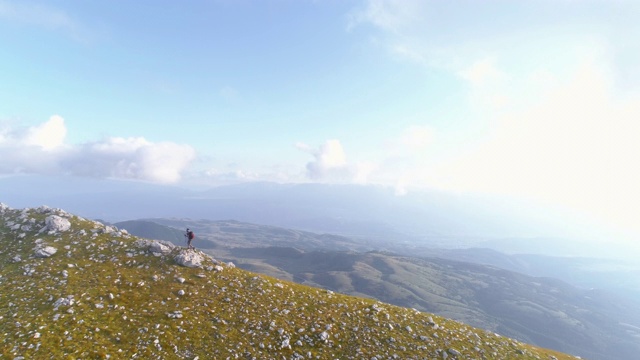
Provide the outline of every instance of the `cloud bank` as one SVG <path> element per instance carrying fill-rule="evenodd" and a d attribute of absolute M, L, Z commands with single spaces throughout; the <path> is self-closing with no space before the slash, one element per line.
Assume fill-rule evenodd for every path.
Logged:
<path fill-rule="evenodd" d="M 637 59 L 638 45 L 630 40 L 640 29 L 633 15 L 640 7 L 636 2 L 624 1 L 610 7 L 606 2 L 557 1 L 552 3 L 525 1 L 515 7 L 528 9 L 526 20 L 518 12 L 492 23 L 487 16 L 508 11 L 500 1 L 468 2 L 464 8 L 448 2 L 428 1 L 366 0 L 361 7 L 352 12 L 348 26 L 351 31 L 374 28 L 372 46 L 380 47 L 385 55 L 458 78 L 461 91 L 467 92 L 458 105 L 469 113 L 460 124 L 447 125 L 426 119 L 425 124 L 435 124 L 438 137 L 432 140 L 428 151 L 389 152 L 387 157 L 373 159 L 381 165 L 370 181 L 396 185 L 400 194 L 407 188 L 436 188 L 448 191 L 502 194 L 527 198 L 577 209 L 615 226 L 640 231 L 640 193 L 636 190 L 640 179 L 640 152 L 637 144 L 640 137 L 640 103 Z M 420 137 L 405 143 L 423 144 Z M 561 16 L 548 16 L 551 8 Z M 457 31 L 438 31 L 443 26 Z"/>
<path fill-rule="evenodd" d="M 78 176 L 104 178 L 130 179 L 161 183 L 174 183 L 180 180 L 182 174 L 196 157 L 195 151 L 191 146 L 169 142 L 153 143 L 142 137 L 110 137 L 100 141 L 73 145 L 64 142 L 67 131 L 63 118 L 55 114 L 45 123 L 25 129 L 16 129 L 8 128 L 0 129 L 0 174 L 62 174 Z"/>
<path fill-rule="evenodd" d="M 349 163 L 345 152 L 340 141 L 336 139 L 329 139 L 316 149 L 304 143 L 297 143 L 296 148 L 313 156 L 314 160 L 307 163 L 306 168 L 306 175 L 309 180 L 320 182 L 326 182 L 349 183 L 364 184 L 368 183 L 369 175 L 376 169 L 376 163 L 368 162 Z"/>
<path fill-rule="evenodd" d="M 330 179 L 335 180 L 346 179 L 350 177 L 350 170 L 347 164 L 345 152 L 339 140 L 332 139 L 327 141 L 316 150 L 307 145 L 299 142 L 295 147 L 312 155 L 314 160 L 306 164 L 307 176 L 312 180 L 317 180 Z"/>

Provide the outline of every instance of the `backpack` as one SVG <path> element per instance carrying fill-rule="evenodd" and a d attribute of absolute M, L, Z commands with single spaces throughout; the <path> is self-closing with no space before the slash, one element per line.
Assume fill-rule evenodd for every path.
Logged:
<path fill-rule="evenodd" d="M 188 239 L 191 240 L 195 238 L 195 236 L 193 232 L 191 230 L 188 234 Z"/>

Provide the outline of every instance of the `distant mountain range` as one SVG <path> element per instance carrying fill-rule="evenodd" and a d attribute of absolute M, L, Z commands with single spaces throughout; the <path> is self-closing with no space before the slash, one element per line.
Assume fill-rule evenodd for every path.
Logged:
<path fill-rule="evenodd" d="M 368 299 L 343 295 L 253 273 L 219 261 L 197 250 L 186 250 L 170 243 L 137 238 L 126 231 L 75 216 L 62 210 L 43 207 L 28 209 L 12 209 L 0 203 L 0 330 L 4 334 L 0 346 L 0 357 L 15 359 L 225 359 L 229 358 L 298 360 L 303 359 L 446 359 L 576 359 L 572 356 L 533 346 L 441 317 Z"/>
<path fill-rule="evenodd" d="M 355 185 L 248 183 L 225 186 L 199 191 L 189 190 L 173 187 L 120 181 L 55 178 L 46 179 L 25 176 L 0 178 L 0 198 L 13 206 L 34 206 L 45 203 L 63 207 L 88 218 L 104 219 L 110 222 L 144 218 L 180 218 L 240 221 L 324 233 L 339 234 L 355 238 L 445 248 L 485 247 L 512 253 L 533 253 L 556 256 L 590 256 L 626 258 L 630 259 L 639 256 L 638 251 L 622 245 L 607 231 L 589 219 L 583 218 L 565 209 L 556 209 L 506 198 L 455 194 L 434 191 L 416 192 L 398 197 L 391 188 Z"/>
<path fill-rule="evenodd" d="M 218 221 L 175 219 L 153 219 L 142 221 L 154 234 L 162 234 L 162 225 L 148 226 L 150 221 L 166 225 L 165 232 L 171 234 L 187 227 L 195 230 L 198 235 L 196 245 L 222 259 L 231 260 L 242 268 L 297 282 L 353 295 L 371 297 L 389 303 L 435 313 L 528 342 L 593 359 L 625 359 L 640 353 L 640 302 L 598 290 L 579 288 L 555 279 L 527 276 L 510 270 L 526 273 L 541 272 L 547 267 L 549 272 L 572 269 L 576 262 L 563 263 L 560 259 L 537 256 L 512 256 L 485 249 L 451 250 L 421 248 L 402 255 L 391 252 L 374 251 L 381 243 L 335 235 L 317 234 L 304 231 L 230 221 Z M 138 233 L 126 227 L 138 222 L 116 223 L 142 237 L 152 237 L 150 233 Z M 399 251 L 406 251 L 405 246 L 398 246 Z"/>

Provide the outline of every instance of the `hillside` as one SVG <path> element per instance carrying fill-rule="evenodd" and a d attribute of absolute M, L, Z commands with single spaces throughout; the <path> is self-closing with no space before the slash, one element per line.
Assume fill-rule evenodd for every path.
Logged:
<path fill-rule="evenodd" d="M 217 257 L 235 262 L 239 267 L 276 277 L 347 294 L 374 298 L 392 304 L 430 312 L 537 345 L 579 355 L 586 358 L 607 360 L 633 358 L 640 352 L 638 325 L 640 321 L 639 304 L 630 299 L 593 289 L 575 287 L 555 279 L 528 276 L 515 272 L 472 262 L 492 262 L 506 269 L 513 268 L 522 263 L 522 257 L 509 256 L 487 250 L 439 250 L 415 249 L 413 256 L 366 250 L 374 248 L 375 244 L 333 235 L 320 234 L 233 221 L 182 220 L 176 219 L 152 219 L 158 222 L 181 228 L 188 227 L 195 229 L 199 235 L 196 244 Z M 425 257 L 429 254 L 448 257 L 448 259 Z M 147 237 L 156 233 L 137 233 Z M 177 230 L 165 228 L 169 234 Z"/>
<path fill-rule="evenodd" d="M 638 328 L 624 324 L 640 324 L 640 317 L 634 311 L 638 305 L 601 291 L 581 289 L 551 278 L 536 278 L 488 266 L 441 259 L 421 259 L 376 252 L 363 253 L 318 251 L 307 252 L 290 248 L 235 248 L 227 258 L 232 259 L 241 267 L 348 294 L 371 297 L 389 303 L 431 312 L 538 345 L 576 354 L 591 359 L 625 359 L 640 352 L 637 340 L 640 336 Z"/>
<path fill-rule="evenodd" d="M 121 230 L 77 217 L 60 210 L 43 207 L 16 211 L 0 204 L 0 330 L 3 334 L 0 350 L 2 357 L 17 359 L 104 358 L 204 359 L 217 358 L 279 359 L 391 359 L 455 358 L 464 359 L 570 359 L 574 357 L 528 345 L 437 316 L 361 298 L 347 296 L 255 274 L 218 261 L 198 251 L 185 250 L 167 243 L 139 239 Z"/>

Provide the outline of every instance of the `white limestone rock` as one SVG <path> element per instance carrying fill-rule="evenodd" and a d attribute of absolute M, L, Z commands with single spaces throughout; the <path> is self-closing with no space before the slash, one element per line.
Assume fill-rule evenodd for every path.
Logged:
<path fill-rule="evenodd" d="M 450 354 L 457 357 L 461 355 L 461 353 L 457 350 L 453 348 L 449 348 L 451 349 L 448 349 L 449 354 Z"/>
<path fill-rule="evenodd" d="M 204 262 L 205 258 L 201 253 L 193 250 L 187 249 L 188 250 L 183 250 L 175 256 L 174 261 L 175 259 L 176 263 L 182 266 L 193 268 L 202 267 L 202 263 Z"/>
<path fill-rule="evenodd" d="M 104 227 L 103 232 L 107 234 L 110 234 L 118 232 L 118 231 L 117 227 L 113 226 L 110 226 L 108 225 Z"/>
<path fill-rule="evenodd" d="M 65 298 L 61 298 L 57 299 L 53 305 L 54 309 L 55 310 L 56 310 L 61 306 L 73 306 L 75 303 L 74 296 L 72 295 L 70 295 Z"/>
<path fill-rule="evenodd" d="M 149 245 L 149 251 L 152 253 L 159 253 L 165 255 L 171 253 L 172 249 L 176 246 L 170 243 L 162 243 L 158 241 L 152 241 Z"/>
<path fill-rule="evenodd" d="M 329 333 L 325 331 L 320 334 L 319 335 L 320 340 L 326 342 L 329 338 Z"/>
<path fill-rule="evenodd" d="M 61 232 L 69 230 L 71 226 L 69 220 L 56 215 L 49 215 L 45 220 L 45 229 L 50 232 Z"/>
<path fill-rule="evenodd" d="M 47 258 L 53 255 L 57 252 L 57 249 L 51 246 L 45 246 L 47 247 L 37 248 L 35 251 L 35 256 L 39 258 Z"/>

